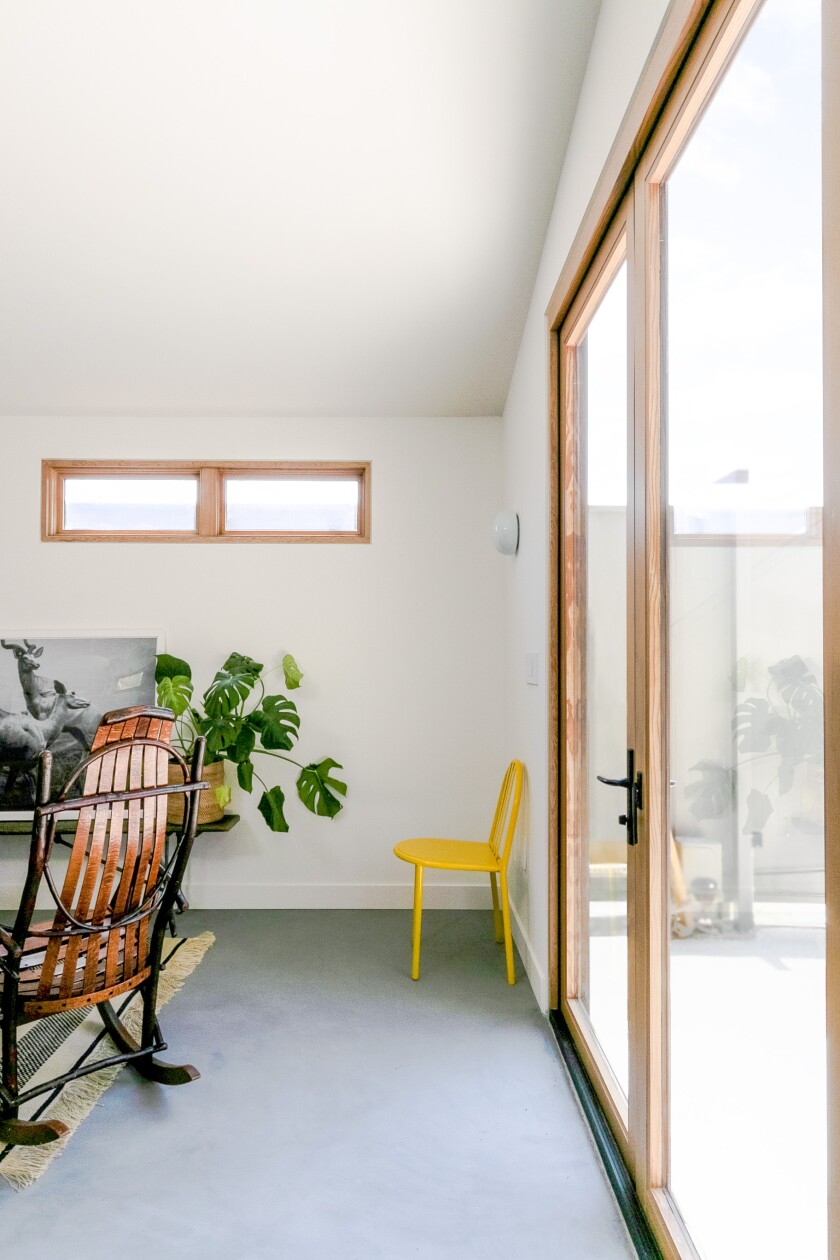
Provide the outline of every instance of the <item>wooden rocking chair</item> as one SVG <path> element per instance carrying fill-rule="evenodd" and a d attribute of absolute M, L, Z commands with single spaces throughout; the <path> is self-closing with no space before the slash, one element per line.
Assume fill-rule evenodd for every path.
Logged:
<path fill-rule="evenodd" d="M 155 1006 L 164 937 L 194 840 L 204 754 L 204 739 L 197 740 L 191 768 L 169 743 L 174 715 L 170 710 L 140 707 L 105 714 L 89 755 L 76 770 L 55 803 L 48 804 L 52 757 L 48 750 L 40 757 L 29 864 L 16 921 L 12 928 L 0 928 L 0 1008 L 2 1012 L 2 1079 L 0 1083 L 0 1143 L 34 1145 L 54 1141 L 68 1132 L 61 1122 L 19 1120 L 19 1106 L 78 1077 L 116 1064 L 130 1062 L 142 1076 L 162 1084 L 183 1084 L 198 1078 L 196 1068 L 166 1064 L 154 1056 L 166 1049 L 157 1020 Z M 17 1067 L 17 1032 L 19 1025 L 68 1009 L 95 1005 L 119 1053 L 20 1092 Z M 57 820 L 71 812 L 79 816 L 61 892 L 51 869 Z M 110 999 L 141 988 L 143 1017 L 140 1043 L 129 1034 L 110 1005 Z M 184 819 L 171 859 L 165 860 L 168 796 L 174 792 L 186 794 Z M 44 882 L 57 906 L 52 922 L 32 925 L 36 896 Z M 168 785 L 170 758 L 182 766 L 184 784 Z"/>

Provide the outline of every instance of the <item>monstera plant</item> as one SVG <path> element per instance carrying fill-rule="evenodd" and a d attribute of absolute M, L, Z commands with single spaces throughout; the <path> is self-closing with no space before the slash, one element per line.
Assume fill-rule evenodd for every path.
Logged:
<path fill-rule="evenodd" d="M 701 777 L 685 788 L 690 810 L 700 820 L 720 817 L 732 810 L 735 799 L 737 770 L 749 762 L 766 766 L 769 774 L 764 791 L 752 787 L 746 797 L 745 834 L 761 832 L 774 810 L 771 792 L 780 798 L 791 792 L 798 767 L 809 766 L 820 772 L 823 766 L 823 692 L 815 676 L 800 656 L 795 656 L 778 661 L 767 670 L 768 680 L 764 695 L 749 697 L 737 705 L 732 722 L 733 739 L 738 755 L 729 767 L 706 759 L 691 767 Z M 746 661 L 739 661 L 736 670 L 735 689 L 742 692 L 746 689 Z M 813 820 L 795 815 L 789 820 L 801 832 L 816 830 Z"/>
<path fill-rule="evenodd" d="M 285 794 L 279 786 L 269 786 L 254 767 L 255 755 L 290 763 L 299 769 L 296 783 L 299 799 L 313 814 L 333 818 L 341 811 L 348 787 L 332 774 L 343 767 L 330 757 L 306 765 L 289 755 L 299 738 L 300 718 L 295 703 L 282 694 L 268 694 L 265 681 L 274 670 L 264 672 L 263 664 L 237 652 L 230 654 L 203 694 L 201 703 L 195 701 L 191 667 L 185 660 L 166 653 L 157 656 L 156 677 L 158 703 L 176 713 L 172 741 L 189 761 L 195 740 L 200 735 L 207 739 L 207 759 L 228 761 L 235 765 L 238 785 L 250 794 L 257 780 L 263 790 L 257 807 L 271 830 L 282 833 L 289 830 L 285 815 Z M 285 655 L 281 664 L 287 691 L 297 690 L 303 677 L 292 655 Z M 222 806 L 230 799 L 230 788 L 219 788 L 216 794 L 223 793 Z"/>

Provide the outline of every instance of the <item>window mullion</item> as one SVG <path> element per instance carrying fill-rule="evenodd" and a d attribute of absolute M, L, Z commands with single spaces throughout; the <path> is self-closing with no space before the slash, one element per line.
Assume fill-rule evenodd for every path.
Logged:
<path fill-rule="evenodd" d="M 199 483 L 197 513 L 197 532 L 200 537 L 218 537 L 223 531 L 223 471 L 217 466 L 206 465 L 201 467 L 198 472 Z"/>

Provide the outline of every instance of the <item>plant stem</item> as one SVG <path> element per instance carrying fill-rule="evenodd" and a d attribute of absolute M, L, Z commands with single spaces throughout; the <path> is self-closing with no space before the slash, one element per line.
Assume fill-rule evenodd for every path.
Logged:
<path fill-rule="evenodd" d="M 297 762 L 296 760 L 278 753 L 269 751 L 262 748 L 255 748 L 254 752 L 284 760 L 285 761 L 296 766 L 301 769 L 305 768 L 302 763 Z"/>

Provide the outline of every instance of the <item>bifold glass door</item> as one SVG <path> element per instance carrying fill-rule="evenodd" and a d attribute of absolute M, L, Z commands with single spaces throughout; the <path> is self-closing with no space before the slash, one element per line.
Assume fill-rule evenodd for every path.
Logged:
<path fill-rule="evenodd" d="M 821 0 L 720 0 L 643 153 L 630 190 L 559 325 L 560 681 L 562 1010 L 666 1255 L 707 1260 L 827 1260 L 827 1209 L 825 775 L 823 696 L 823 235 L 821 173 Z"/>
<path fill-rule="evenodd" d="M 628 917 L 628 850 L 627 766 L 631 735 L 633 635 L 631 589 L 632 531 L 630 467 L 627 224 L 623 219 L 606 243 L 597 271 L 572 316 L 563 351 L 563 388 L 576 422 L 567 428 L 564 585 L 568 651 L 564 665 L 567 700 L 567 770 L 566 815 L 571 863 L 567 909 L 578 925 L 573 946 L 573 991 L 569 994 L 593 1070 L 598 1073 L 622 1131 L 626 1131 L 629 1088 Z"/>
<path fill-rule="evenodd" d="M 670 1101 L 670 1188 L 694 1241 L 709 1260 L 816 1258 L 826 1256 L 825 941 L 823 776 L 822 513 L 823 474 L 819 0 L 765 0 L 689 139 L 662 180 L 652 181 L 662 200 L 662 359 L 667 386 L 662 415 L 667 455 L 668 662 L 671 879 L 669 947 Z"/>

